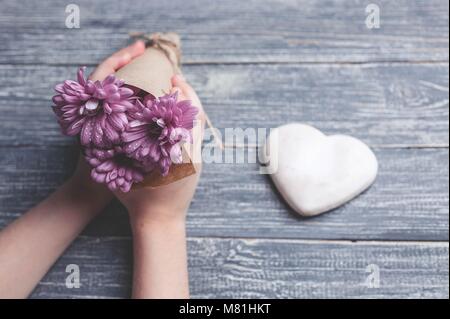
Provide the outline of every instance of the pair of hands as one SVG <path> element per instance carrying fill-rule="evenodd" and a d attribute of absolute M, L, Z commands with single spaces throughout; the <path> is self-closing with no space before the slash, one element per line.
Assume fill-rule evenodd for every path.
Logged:
<path fill-rule="evenodd" d="M 112 193 L 102 184 L 98 184 L 91 179 L 90 174 L 91 168 L 81 156 L 76 169 L 72 177 L 52 194 L 0 231 L 0 298 L 26 298 L 54 263 L 85 227 L 115 195 L 124 204 L 128 210 L 133 231 L 134 270 L 133 281 L 133 298 L 185 298 L 189 297 L 185 219 L 187 210 L 194 194 L 201 170 L 201 160 L 193 160 L 197 173 L 168 185 L 155 188 L 136 188 L 127 193 Z M 200 159 L 201 145 L 205 115 L 197 95 L 181 76 L 176 76 L 172 79 L 173 91 L 177 90 L 181 99 L 188 99 L 199 108 L 198 120 L 193 130 L 194 147 L 189 149 L 191 158 Z M 143 41 L 132 45 L 117 52 L 100 64 L 91 76 L 91 80 L 101 80 L 144 52 L 145 48 Z"/>
<path fill-rule="evenodd" d="M 114 194 L 124 205 L 128 210 L 132 227 L 138 227 L 148 223 L 172 221 L 184 221 L 186 213 L 195 191 L 201 171 L 201 161 L 194 163 L 197 173 L 165 186 L 154 188 L 136 188 L 127 193 L 123 193 L 119 191 Z M 186 99 L 191 100 L 193 105 L 199 108 L 196 126 L 193 131 L 194 147 L 190 149 L 197 154 L 190 154 L 191 157 L 200 158 L 202 134 L 205 120 L 204 112 L 200 101 L 196 93 L 181 75 L 175 75 L 171 80 L 173 87 L 171 92 L 178 91 L 179 99 L 184 100 Z M 89 78 L 94 80 L 102 80 L 133 60 L 145 51 L 145 45 L 142 41 L 138 41 L 133 44 L 115 53 L 102 62 L 94 71 Z M 74 191 L 87 191 L 93 194 L 102 194 L 102 196 L 108 196 L 109 190 L 102 185 L 97 184 L 90 178 L 90 168 L 83 158 L 80 157 L 76 170 L 70 181 L 74 186 Z"/>

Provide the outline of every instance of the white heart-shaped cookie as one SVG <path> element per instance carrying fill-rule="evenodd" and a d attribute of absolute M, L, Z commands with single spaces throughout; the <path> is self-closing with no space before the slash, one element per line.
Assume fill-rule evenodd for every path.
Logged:
<path fill-rule="evenodd" d="M 375 180 L 378 169 L 378 165 L 375 155 L 368 146 L 359 140 L 350 136 L 340 135 L 327 136 L 318 130 L 310 126 L 297 123 L 293 123 L 281 126 L 273 130 L 266 141 L 262 155 L 265 163 L 270 163 L 271 169 L 271 177 L 279 191 L 290 206 L 302 216 L 314 216 L 335 208 L 349 201 L 369 187 Z"/>

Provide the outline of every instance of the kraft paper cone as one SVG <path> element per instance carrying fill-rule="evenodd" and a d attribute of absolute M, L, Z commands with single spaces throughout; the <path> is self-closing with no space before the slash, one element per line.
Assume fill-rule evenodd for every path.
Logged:
<path fill-rule="evenodd" d="M 144 187 L 154 187 L 163 186 L 171 183 L 196 173 L 194 166 L 184 148 L 183 149 L 183 158 L 189 160 L 189 163 L 173 164 L 171 165 L 170 170 L 167 176 L 163 177 L 158 170 L 154 171 L 150 173 L 145 178 L 143 182 L 132 185 L 136 189 Z"/>
<path fill-rule="evenodd" d="M 155 97 L 159 97 L 170 92 L 172 87 L 171 82 L 172 76 L 179 72 L 178 66 L 180 62 L 180 40 L 178 35 L 174 33 L 156 33 L 149 35 L 139 35 L 140 38 L 146 41 L 147 49 L 142 55 L 136 58 L 131 62 L 120 69 L 116 73 L 116 77 L 124 80 L 125 84 L 135 87 L 153 95 Z M 169 184 L 185 177 L 195 174 L 195 168 L 185 149 L 183 147 L 183 162 L 180 164 L 172 164 L 167 175 L 163 176 L 157 171 L 149 173 L 142 182 L 133 187 L 155 187 Z"/>
<path fill-rule="evenodd" d="M 151 47 L 146 49 L 144 53 L 120 69 L 116 73 L 116 77 L 124 80 L 127 85 L 133 86 L 153 95 L 154 97 L 158 97 L 168 93 L 172 87 L 171 82 L 171 78 L 175 73 L 174 67 L 172 65 L 165 54 L 161 50 Z"/>

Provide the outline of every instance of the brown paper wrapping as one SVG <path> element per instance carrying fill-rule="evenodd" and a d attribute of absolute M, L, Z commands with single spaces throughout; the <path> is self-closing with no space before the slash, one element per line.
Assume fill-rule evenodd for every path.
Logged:
<path fill-rule="evenodd" d="M 141 35 L 137 36 L 146 42 L 147 49 L 142 55 L 136 58 L 131 62 L 120 69 L 116 73 L 116 77 L 124 80 L 125 84 L 138 88 L 157 97 L 169 93 L 172 87 L 171 83 L 171 79 L 174 74 L 179 73 L 179 68 L 181 53 L 179 36 L 174 33 L 157 33 L 149 35 Z M 135 188 L 144 187 L 156 187 L 166 185 L 188 176 L 195 174 L 195 168 L 185 149 L 183 147 L 183 163 L 171 165 L 169 172 L 166 176 L 162 176 L 158 170 L 148 174 L 142 183 L 135 184 Z"/>

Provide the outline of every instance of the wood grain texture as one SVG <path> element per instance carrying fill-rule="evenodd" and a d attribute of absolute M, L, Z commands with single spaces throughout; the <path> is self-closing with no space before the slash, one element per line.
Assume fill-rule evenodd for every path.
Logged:
<path fill-rule="evenodd" d="M 448 298 L 449 181 L 449 76 L 448 65 L 449 3 L 444 0 L 425 0 L 376 1 L 381 10 L 381 28 L 369 30 L 365 25 L 367 0 L 280 0 L 218 1 L 198 0 L 148 1 L 78 0 L 81 10 L 81 29 L 67 29 L 64 24 L 67 15 L 64 11 L 66 4 L 56 0 L 0 0 L 0 230 L 50 193 L 71 174 L 77 153 L 72 140 L 61 136 L 49 106 L 54 84 L 75 75 L 76 67 L 83 65 L 93 66 L 129 41 L 128 31 L 175 31 L 181 34 L 184 46 L 185 74 L 199 94 L 213 123 L 222 130 L 228 127 L 273 127 L 292 121 L 309 123 L 329 134 L 350 134 L 372 145 L 380 163 L 380 172 L 375 184 L 359 197 L 333 212 L 313 218 L 299 218 L 282 200 L 267 176 L 258 175 L 258 164 L 207 164 L 188 216 L 190 283 L 193 298 Z M 130 296 L 132 254 L 127 213 L 118 202 L 113 201 L 99 218 L 87 228 L 41 282 L 32 298 L 126 298 Z M 82 288 L 67 290 L 65 266 L 72 263 L 80 265 Z M 380 289 L 370 289 L 364 285 L 369 263 L 380 267 Z"/>
<path fill-rule="evenodd" d="M 183 38 L 186 63 L 325 62 L 410 61 L 448 61 L 448 8 L 448 2 L 444 0 L 422 1 L 393 1 L 383 0 L 377 1 L 381 11 L 381 25 L 379 29 L 368 29 L 365 25 L 367 0 L 332 0 L 324 2 L 319 0 L 267 0 L 235 1 L 218 1 L 198 0 L 186 2 L 181 0 L 163 2 L 140 0 L 132 3 L 106 0 L 96 1 L 82 0 L 75 2 L 80 6 L 81 14 L 80 29 L 69 29 L 65 27 L 66 14 L 64 10 L 67 4 L 56 0 L 35 1 L 15 0 L 2 0 L 0 16 L 0 63 L 35 64 L 93 64 L 120 48 L 127 42 L 129 31 L 153 31 L 170 30 L 179 32 Z"/>
<path fill-rule="evenodd" d="M 214 125 L 219 128 L 252 127 L 272 128 L 287 122 L 298 121 L 311 124 L 329 134 L 339 133 L 353 135 L 372 145 L 397 145 L 404 146 L 448 144 L 449 136 L 448 62 L 443 64 L 335 65 L 201 65 L 185 67 L 186 76 L 197 91 Z M 65 79 L 75 77 L 76 67 L 48 66 L 22 66 L 0 65 L 0 79 L 2 86 L 0 93 L 0 108 L 2 115 L 0 130 L 9 134 L 0 134 L 0 145 L 39 145 L 66 144 L 71 140 L 61 135 L 54 116 L 50 108 L 54 85 Z M 26 120 L 26 129 L 22 128 Z"/>
<path fill-rule="evenodd" d="M 192 236 L 229 236 L 233 237 L 341 239 L 424 240 L 448 240 L 449 218 L 448 149 L 374 149 L 380 164 L 379 175 L 374 185 L 359 197 L 333 212 L 313 218 L 301 218 L 288 207 L 277 193 L 268 176 L 258 174 L 258 164 L 205 164 L 202 177 L 188 215 L 188 233 Z M 1 148 L 0 167 L 0 181 L 0 229 L 6 225 L 55 189 L 70 173 L 76 154 L 70 149 L 44 147 L 40 148 Z M 86 230 L 85 234 L 92 235 L 125 236 L 130 235 L 126 211 L 114 201 L 99 219 Z M 256 152 L 250 149 L 249 153 L 237 152 L 233 156 L 240 157 Z"/>
<path fill-rule="evenodd" d="M 287 240 L 257 240 L 189 238 L 188 243 L 190 282 L 192 298 L 378 298 L 382 297 L 397 298 L 448 298 L 448 288 L 449 280 L 448 243 L 374 243 L 326 242 Z M 33 294 L 32 298 L 126 298 L 130 297 L 131 269 L 131 240 L 120 238 L 95 238 L 85 237 L 78 239 L 41 282 Z M 64 285 L 67 275 L 65 271 L 67 264 L 77 264 L 80 268 L 81 287 L 77 289 L 69 289 Z M 379 266 L 380 288 L 368 288 L 366 281 L 369 274 L 366 269 L 371 263 Z"/>

